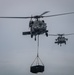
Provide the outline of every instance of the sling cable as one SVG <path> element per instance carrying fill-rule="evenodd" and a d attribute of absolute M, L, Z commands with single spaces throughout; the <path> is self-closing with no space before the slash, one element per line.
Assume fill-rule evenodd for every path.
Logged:
<path fill-rule="evenodd" d="M 39 56 L 39 35 L 38 35 L 38 40 L 37 40 L 37 55 L 34 61 L 33 61 L 33 63 L 31 64 L 31 67 L 30 67 L 30 72 L 32 72 L 32 73 L 39 73 L 39 72 L 41 73 L 44 72 L 44 65 Z M 34 62 L 36 65 L 34 65 Z M 35 62 L 36 62 L 36 63 Z"/>

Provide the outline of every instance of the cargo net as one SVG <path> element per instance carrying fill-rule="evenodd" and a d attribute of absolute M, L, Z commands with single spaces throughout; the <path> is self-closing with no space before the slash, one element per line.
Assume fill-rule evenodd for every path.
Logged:
<path fill-rule="evenodd" d="M 30 72 L 35 73 L 37 73 L 42 72 L 40 73 L 44 72 L 44 65 L 39 56 L 39 36 L 38 34 L 37 46 L 37 55 L 35 59 L 31 65 L 30 70 Z"/>

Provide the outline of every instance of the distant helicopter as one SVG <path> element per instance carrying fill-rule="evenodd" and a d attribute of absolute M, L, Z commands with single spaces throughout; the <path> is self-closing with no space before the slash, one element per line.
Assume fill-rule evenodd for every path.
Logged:
<path fill-rule="evenodd" d="M 33 16 L 29 17 L 0 17 L 1 18 L 7 18 L 20 19 L 24 19 L 31 18 L 30 23 L 29 21 L 29 25 L 30 31 L 23 32 L 22 35 L 31 35 L 31 37 L 32 39 L 34 35 L 35 37 L 35 42 L 36 40 L 36 36 L 39 35 L 44 34 L 45 32 L 46 37 L 48 37 L 48 33 L 47 26 L 44 20 L 40 20 L 40 18 L 48 17 L 52 17 L 65 15 L 70 14 L 74 14 L 74 12 L 65 13 L 52 15 L 44 16 L 42 16 L 50 11 L 46 11 L 44 12 L 40 15 Z M 36 20 L 31 20 L 34 19 Z"/>
<path fill-rule="evenodd" d="M 49 36 L 58 36 L 56 40 L 55 38 L 55 44 L 57 44 L 61 46 L 63 45 L 61 44 L 65 44 L 66 46 L 66 41 L 68 41 L 68 38 L 66 38 L 63 36 L 74 35 L 74 33 L 70 33 L 72 34 L 55 34 L 57 35 L 53 34 L 49 34 Z"/>

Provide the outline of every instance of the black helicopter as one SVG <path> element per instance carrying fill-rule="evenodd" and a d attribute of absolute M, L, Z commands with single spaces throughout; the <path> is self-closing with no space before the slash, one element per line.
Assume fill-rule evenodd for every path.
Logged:
<path fill-rule="evenodd" d="M 63 45 L 61 44 L 65 44 L 66 46 L 66 41 L 68 41 L 68 38 L 66 38 L 63 36 L 74 35 L 74 33 L 70 33 L 72 34 L 55 34 L 57 35 L 53 34 L 49 34 L 49 36 L 58 36 L 56 40 L 55 38 L 55 44 L 57 44 L 61 46 Z"/>
<path fill-rule="evenodd" d="M 40 18 L 48 17 L 52 17 L 65 15 L 70 14 L 74 14 L 74 12 L 65 13 L 52 15 L 44 16 L 42 16 L 50 11 L 46 11 L 44 12 L 40 15 L 33 16 L 29 17 L 0 17 L 1 18 L 6 18 L 19 19 L 26 19 L 31 18 L 30 22 L 29 23 L 30 31 L 23 32 L 22 34 L 25 35 L 31 35 L 31 37 L 32 39 L 34 35 L 35 37 L 35 41 L 36 39 L 37 34 L 38 35 L 45 34 L 48 38 L 48 33 L 47 26 L 44 20 L 40 20 Z M 33 20 L 34 19 L 36 20 Z"/>
<path fill-rule="evenodd" d="M 42 17 L 41 16 L 49 12 L 50 11 L 47 11 L 38 16 L 31 17 L 31 19 L 29 23 L 29 25 L 30 31 L 24 32 L 23 31 L 23 35 L 31 35 L 31 37 L 32 39 L 34 35 L 35 37 L 35 42 L 36 40 L 36 36 L 42 34 L 46 33 L 45 34 L 47 38 L 48 36 L 48 32 L 46 22 L 45 24 L 44 20 L 40 20 L 38 19 Z M 32 18 L 35 18 L 35 20 L 32 20 Z"/>

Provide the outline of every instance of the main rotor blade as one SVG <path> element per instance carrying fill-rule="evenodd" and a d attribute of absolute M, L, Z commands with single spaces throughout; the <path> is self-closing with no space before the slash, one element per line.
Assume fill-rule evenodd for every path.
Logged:
<path fill-rule="evenodd" d="M 65 15 L 72 14 L 74 14 L 74 12 L 71 12 L 67 13 L 57 14 L 53 15 L 43 16 L 41 17 L 53 17 Z"/>
<path fill-rule="evenodd" d="M 49 17 L 53 17 L 65 15 L 72 14 L 74 14 L 74 12 L 65 13 L 52 15 L 45 16 L 41 16 L 43 15 L 49 12 L 50 11 L 47 11 L 43 13 L 39 16 L 35 16 L 27 17 L 0 17 L 1 18 L 10 18 L 17 19 L 21 19 L 34 18 L 38 18 Z"/>
<path fill-rule="evenodd" d="M 74 33 L 69 33 L 71 34 L 49 34 L 49 36 L 63 36 L 74 35 Z"/>
<path fill-rule="evenodd" d="M 47 34 L 50 36 L 58 36 L 58 34 Z"/>
<path fill-rule="evenodd" d="M 19 19 L 23 19 L 32 18 L 34 17 L 0 17 L 1 18 L 8 18 Z"/>
<path fill-rule="evenodd" d="M 40 15 L 41 16 L 49 12 L 50 11 L 46 11 L 44 12 Z"/>
<path fill-rule="evenodd" d="M 64 36 L 73 35 L 74 35 L 74 33 L 69 33 L 71 34 L 64 34 Z"/>

